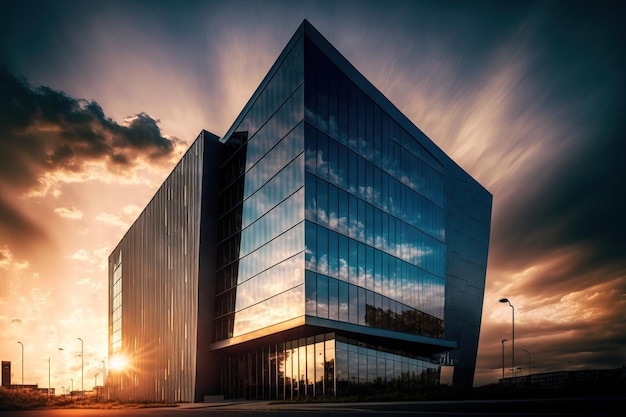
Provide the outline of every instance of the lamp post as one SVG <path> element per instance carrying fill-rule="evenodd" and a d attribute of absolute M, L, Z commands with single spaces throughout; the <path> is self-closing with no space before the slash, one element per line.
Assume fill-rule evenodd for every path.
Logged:
<path fill-rule="evenodd" d="M 99 395 L 97 389 L 97 379 L 99 375 L 99 373 L 96 373 L 95 376 L 95 380 L 93 390 L 95 394 L 96 392 L 96 402 L 99 402 Z"/>
<path fill-rule="evenodd" d="M 58 347 L 58 351 L 64 352 L 64 348 L 62 347 Z M 64 396 L 65 394 L 65 388 L 64 390 Z"/>
<path fill-rule="evenodd" d="M 80 338 L 76 338 L 81 341 L 81 398 L 83 398 L 84 392 L 84 343 L 82 339 Z"/>
<path fill-rule="evenodd" d="M 515 375 L 515 359 L 514 338 L 514 307 L 507 298 L 503 298 L 499 300 L 499 302 L 504 303 L 508 303 L 509 305 L 512 309 L 512 368 L 513 378 Z"/>
<path fill-rule="evenodd" d="M 507 340 L 508 339 L 503 339 L 501 340 L 502 346 L 502 382 L 504 382 L 505 375 L 504 374 L 505 370 L 504 357 L 504 344 Z"/>
<path fill-rule="evenodd" d="M 24 387 L 24 346 L 22 342 L 20 341 L 16 342 L 21 345 L 21 372 L 22 370 L 21 379 L 21 389 L 25 388 Z"/>
<path fill-rule="evenodd" d="M 50 357 L 46 360 L 49 362 L 49 377 L 48 390 L 47 394 L 49 398 L 50 395 L 51 385 L 51 369 L 50 362 L 51 364 Z"/>
<path fill-rule="evenodd" d="M 71 385 L 70 396 L 73 397 L 73 379 L 71 379 Z"/>
<path fill-rule="evenodd" d="M 530 378 L 531 372 L 531 356 L 529 351 L 525 349 L 522 350 L 528 354 L 528 375 Z"/>
<path fill-rule="evenodd" d="M 103 377 L 102 381 L 102 388 L 103 402 L 105 401 L 104 394 L 104 387 L 106 383 L 106 374 L 105 361 L 103 360 L 101 360 L 102 366 L 102 373 Z"/>

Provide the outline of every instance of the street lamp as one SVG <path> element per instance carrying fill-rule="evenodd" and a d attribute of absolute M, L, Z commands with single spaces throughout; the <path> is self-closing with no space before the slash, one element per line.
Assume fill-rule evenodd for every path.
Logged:
<path fill-rule="evenodd" d="M 95 381 L 93 389 L 94 393 L 96 393 L 96 402 L 99 402 L 99 394 L 97 390 L 97 379 L 99 374 L 97 372 L 95 375 Z"/>
<path fill-rule="evenodd" d="M 69 379 L 71 380 L 71 385 L 70 396 L 73 397 L 73 379 Z"/>
<path fill-rule="evenodd" d="M 82 339 L 80 338 L 76 338 L 81 341 L 81 398 L 83 398 L 84 392 L 84 343 Z"/>
<path fill-rule="evenodd" d="M 50 374 L 51 376 L 50 368 L 51 370 L 50 363 L 50 356 L 47 360 L 49 363 L 49 375 L 48 394 L 47 392 L 48 397 L 50 396 L 51 384 L 50 382 L 51 380 Z"/>
<path fill-rule="evenodd" d="M 502 382 L 504 382 L 505 375 L 504 374 L 505 370 L 504 372 L 505 367 L 504 360 L 504 344 L 507 340 L 508 339 L 503 339 L 501 340 L 502 346 Z"/>
<path fill-rule="evenodd" d="M 522 350 L 528 354 L 528 375 L 530 378 L 531 372 L 531 356 L 529 351 L 525 349 Z"/>
<path fill-rule="evenodd" d="M 103 360 L 101 360 L 102 365 L 103 369 L 102 367 L 103 372 L 102 373 L 103 377 L 102 381 L 102 388 L 103 402 L 105 401 L 104 394 L 104 387 L 106 383 L 106 374 L 105 361 Z"/>
<path fill-rule="evenodd" d="M 504 303 L 508 303 L 509 305 L 512 309 L 512 366 L 513 378 L 515 375 L 515 359 L 514 338 L 514 307 L 507 298 L 503 298 L 499 300 L 499 302 Z"/>
<path fill-rule="evenodd" d="M 62 347 L 58 347 L 58 351 L 62 351 L 63 353 L 64 349 L 63 347 Z M 65 392 L 64 390 L 64 394 L 65 396 Z"/>
<path fill-rule="evenodd" d="M 25 388 L 24 387 L 24 346 L 22 342 L 20 341 L 16 342 L 21 345 L 21 362 L 22 374 L 21 389 Z"/>

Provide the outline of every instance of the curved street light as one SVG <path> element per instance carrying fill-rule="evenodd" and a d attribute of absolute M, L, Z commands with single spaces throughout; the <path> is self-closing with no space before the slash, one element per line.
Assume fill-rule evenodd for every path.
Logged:
<path fill-rule="evenodd" d="M 512 309 L 512 368 L 513 378 L 515 375 L 515 359 L 514 338 L 515 340 L 514 331 L 514 307 L 507 298 L 503 298 L 499 300 L 499 302 L 504 303 L 508 303 L 509 305 Z"/>

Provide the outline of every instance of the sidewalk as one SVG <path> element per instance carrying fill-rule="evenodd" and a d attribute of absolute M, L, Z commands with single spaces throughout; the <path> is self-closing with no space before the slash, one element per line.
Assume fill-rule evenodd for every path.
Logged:
<path fill-rule="evenodd" d="M 179 404 L 180 408 L 192 409 L 209 408 L 227 408 L 230 410 L 244 410 L 248 411 L 261 410 L 276 410 L 280 409 L 285 410 L 303 410 L 307 411 L 316 410 L 326 410 L 330 408 L 336 408 L 339 404 L 343 410 L 352 409 L 364 411 L 359 405 L 359 403 L 314 403 L 274 403 L 270 401 L 230 400 L 225 400 L 221 401 L 196 403 L 183 403 Z M 375 403 L 368 403 L 371 405 Z"/>

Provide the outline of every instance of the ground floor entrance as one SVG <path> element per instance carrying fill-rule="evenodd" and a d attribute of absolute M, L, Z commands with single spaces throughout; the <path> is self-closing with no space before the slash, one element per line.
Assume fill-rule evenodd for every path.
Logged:
<path fill-rule="evenodd" d="M 270 344 L 258 345 L 237 354 L 224 357 L 221 367 L 221 390 L 226 398 L 234 398 L 268 400 L 276 400 L 326 396 L 370 395 L 388 392 L 414 392 L 421 387 L 439 384 L 440 366 L 438 362 L 431 359 L 413 354 L 364 343 L 332 333 L 325 333 L 313 336 Z"/>

